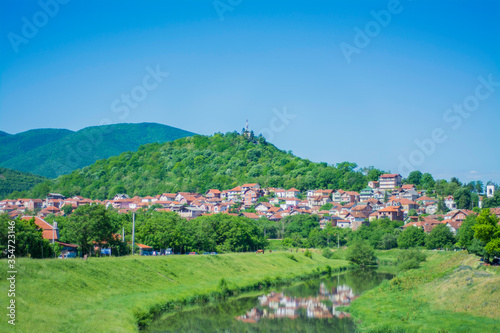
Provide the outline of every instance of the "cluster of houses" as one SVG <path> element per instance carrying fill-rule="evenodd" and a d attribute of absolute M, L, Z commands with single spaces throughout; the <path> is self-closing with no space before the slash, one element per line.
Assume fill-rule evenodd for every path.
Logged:
<path fill-rule="evenodd" d="M 82 205 L 101 204 L 115 209 L 121 213 L 152 208 L 162 212 L 174 212 L 189 220 L 204 215 L 222 213 L 245 216 L 252 219 L 264 218 L 268 220 L 277 222 L 286 217 L 299 214 L 317 214 L 320 218 L 320 224 L 323 229 L 327 225 L 355 230 L 373 220 L 384 218 L 406 222 L 404 228 L 412 225 L 424 228 L 427 233 L 437 224 L 446 223 L 454 233 L 465 219 L 473 211 L 456 209 L 456 204 L 452 196 L 445 197 L 444 202 L 450 211 L 444 215 L 437 215 L 437 199 L 426 195 L 425 191 L 417 190 L 415 186 L 410 184 L 402 184 L 400 174 L 384 174 L 376 181 L 370 181 L 367 187 L 359 192 L 327 189 L 312 190 L 302 193 L 294 188 L 287 189 L 270 187 L 263 188 L 257 183 L 244 184 L 228 190 L 209 189 L 205 194 L 185 192 L 164 193 L 153 196 L 140 197 L 136 196 L 131 198 L 125 194 L 118 194 L 111 200 L 93 200 L 79 196 L 67 198 L 57 193 L 49 193 L 45 199 L 30 199 L 4 200 L 0 201 L 0 213 L 8 213 L 12 218 L 36 213 L 37 218 L 43 220 L 48 214 L 63 215 L 68 206 L 74 209 Z M 408 216 L 411 209 L 424 216 Z M 500 217 L 500 207 L 492 210 Z M 49 225 L 41 223 L 43 230 Z"/>
<path fill-rule="evenodd" d="M 322 281 L 318 294 L 316 296 L 304 297 L 291 297 L 281 293 L 272 292 L 266 295 L 258 297 L 260 307 L 255 307 L 248 311 L 243 315 L 236 317 L 237 320 L 249 323 L 257 323 L 261 318 L 274 319 L 279 319 L 283 318 L 294 319 L 298 318 L 302 314 L 308 318 L 331 318 L 336 317 L 341 318 L 350 316 L 349 314 L 335 309 L 340 306 L 347 306 L 359 296 L 353 293 L 352 289 L 346 285 L 338 285 L 329 290 Z M 333 306 L 325 306 L 325 301 L 329 301 Z"/>

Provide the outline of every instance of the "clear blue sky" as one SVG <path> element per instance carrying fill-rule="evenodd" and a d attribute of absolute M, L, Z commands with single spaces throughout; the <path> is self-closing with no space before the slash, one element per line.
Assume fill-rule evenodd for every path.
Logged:
<path fill-rule="evenodd" d="M 500 1 L 402 1 L 397 6 L 388 1 L 251 1 L 247 0 L 165 1 L 69 1 L 54 8 L 53 3 L 44 10 L 37 1 L 2 0 L 0 4 L 0 130 L 16 133 L 35 128 L 66 128 L 74 130 L 103 123 L 135 122 L 158 122 L 202 134 L 240 130 L 248 118 L 251 130 L 262 132 L 277 146 L 304 158 L 331 163 L 346 161 L 406 174 L 400 160 L 413 161 L 411 166 L 440 178 L 459 177 L 463 182 L 478 179 L 500 182 L 500 83 L 500 19 Z M 464 102 L 470 110 L 461 114 L 446 110 Z M 157 69 L 168 74 L 155 81 L 148 73 Z M 280 120 L 276 113 L 284 110 L 295 117 Z M 368 40 L 356 37 L 358 30 L 369 32 Z M 371 12 L 383 11 L 391 16 L 380 15 L 378 24 Z M 429 143 L 435 130 L 440 131 L 433 148 Z M 126 103 L 123 96 L 133 92 L 136 99 Z M 478 77 L 494 81 L 485 87 Z M 417 147 L 415 139 L 428 143 L 422 148 Z M 345 50 L 352 52 L 347 60 Z"/>

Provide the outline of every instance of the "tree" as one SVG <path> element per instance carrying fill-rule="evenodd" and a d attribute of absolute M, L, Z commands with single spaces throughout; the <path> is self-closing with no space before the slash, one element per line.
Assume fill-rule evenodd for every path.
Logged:
<path fill-rule="evenodd" d="M 476 223 L 473 227 L 475 233 L 474 237 L 481 241 L 485 244 L 485 249 L 489 254 L 496 255 L 500 255 L 500 226 L 498 223 L 498 219 L 495 214 L 491 214 L 488 208 L 482 210 L 480 214 L 476 219 Z"/>
<path fill-rule="evenodd" d="M 35 219 L 26 220 L 18 218 L 15 220 L 11 219 L 8 214 L 2 214 L 0 217 L 0 257 L 5 257 L 8 255 L 13 254 L 8 247 L 8 239 L 13 239 L 8 237 L 8 230 L 15 230 L 15 255 L 18 257 L 29 256 L 33 258 L 48 258 L 53 257 L 54 252 L 50 242 L 42 237 L 42 230 L 34 223 Z M 9 244 L 13 245 L 12 242 Z"/>
<path fill-rule="evenodd" d="M 421 172 L 417 170 L 415 170 L 410 173 L 407 179 L 407 182 L 411 184 L 414 184 L 415 186 L 420 185 L 422 177 L 423 176 Z"/>
<path fill-rule="evenodd" d="M 376 264 L 376 259 L 374 249 L 370 246 L 368 242 L 359 240 L 361 241 L 356 241 L 348 247 L 346 258 L 350 261 L 362 267 L 364 267 Z"/>
<path fill-rule="evenodd" d="M 480 180 L 479 180 L 475 182 L 475 189 L 476 193 L 480 194 L 483 193 L 483 182 Z"/>
<path fill-rule="evenodd" d="M 384 250 L 388 250 L 394 248 L 396 248 L 398 245 L 397 240 L 397 236 L 394 234 L 387 234 L 383 235 L 379 243 L 379 248 Z"/>
<path fill-rule="evenodd" d="M 427 237 L 425 241 L 426 247 L 430 249 L 446 248 L 445 247 L 451 248 L 455 242 L 455 238 L 453 234 L 449 228 L 444 224 L 440 224 L 435 226 Z"/>
<path fill-rule="evenodd" d="M 70 217 L 70 222 L 66 227 L 67 236 L 71 242 L 78 244 L 82 250 L 82 254 L 90 254 L 92 251 L 93 242 L 95 242 L 101 246 L 104 244 L 113 245 L 119 241 L 114 237 L 113 233 L 117 232 L 119 227 L 114 220 L 109 217 L 109 212 L 108 214 L 104 205 L 85 205 L 77 208 Z"/>
<path fill-rule="evenodd" d="M 461 225 L 458 231 L 457 238 L 457 245 L 462 248 L 466 248 L 470 251 L 469 247 L 472 246 L 473 241 L 475 232 L 473 228 L 476 222 L 476 216 L 473 214 L 469 214 Z"/>
<path fill-rule="evenodd" d="M 456 190 L 453 195 L 458 209 L 471 209 L 471 193 L 469 189 L 465 188 L 461 188 L 461 189 Z"/>
<path fill-rule="evenodd" d="M 427 173 L 424 173 L 421 178 L 420 182 L 423 188 L 427 189 L 431 189 L 434 188 L 436 182 L 434 180 L 431 174 Z"/>
<path fill-rule="evenodd" d="M 324 205 L 320 207 L 320 211 L 324 210 L 328 210 L 329 211 L 332 207 L 333 209 L 333 204 L 331 203 L 328 203 L 324 204 Z"/>
<path fill-rule="evenodd" d="M 444 200 L 441 196 L 438 200 L 437 210 L 440 212 L 445 213 L 449 211 L 449 210 L 445 204 Z"/>
<path fill-rule="evenodd" d="M 410 209 L 408 213 L 408 216 L 416 216 L 418 215 L 416 210 L 414 209 Z"/>
<path fill-rule="evenodd" d="M 491 198 L 485 198 L 483 202 L 483 207 L 485 208 L 489 208 L 500 207 L 500 191 L 495 191 L 495 193 L 493 197 Z"/>
<path fill-rule="evenodd" d="M 72 205 L 65 204 L 65 205 L 61 207 L 61 209 L 64 213 L 66 215 L 70 215 L 72 213 L 73 209 Z"/>
<path fill-rule="evenodd" d="M 405 229 L 399 236 L 397 240 L 398 246 L 400 248 L 404 248 L 404 249 L 421 246 L 425 245 L 426 234 L 422 228 L 418 228 L 414 226 L 410 226 Z"/>

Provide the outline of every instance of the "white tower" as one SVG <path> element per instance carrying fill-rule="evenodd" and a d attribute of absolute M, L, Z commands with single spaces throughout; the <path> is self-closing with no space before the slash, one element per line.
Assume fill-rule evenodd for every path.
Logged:
<path fill-rule="evenodd" d="M 486 190 L 486 194 L 487 198 L 492 198 L 494 196 L 495 190 L 495 186 L 491 183 L 487 185 Z"/>

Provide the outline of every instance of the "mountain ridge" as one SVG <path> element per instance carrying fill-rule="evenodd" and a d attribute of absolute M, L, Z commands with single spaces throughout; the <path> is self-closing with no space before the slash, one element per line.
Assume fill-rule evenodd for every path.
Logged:
<path fill-rule="evenodd" d="M 155 123 L 124 124 L 118 124 L 87 127 L 77 131 L 72 131 L 64 129 L 35 129 L 13 135 L 0 137 L 0 167 L 3 167 L 39 175 L 50 178 L 54 178 L 63 174 L 67 174 L 74 170 L 90 165 L 96 161 L 120 154 L 125 151 L 135 151 L 140 146 L 147 143 L 171 141 L 183 137 L 194 135 L 195 133 L 169 126 Z"/>

